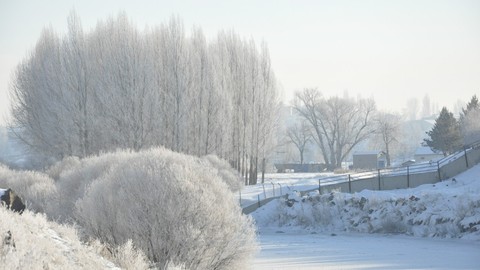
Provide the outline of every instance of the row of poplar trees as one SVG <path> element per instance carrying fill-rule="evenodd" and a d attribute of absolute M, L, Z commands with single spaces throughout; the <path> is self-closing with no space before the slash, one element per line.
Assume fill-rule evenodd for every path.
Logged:
<path fill-rule="evenodd" d="M 271 148 L 276 111 L 278 107 L 278 90 L 267 47 L 263 43 L 259 46 L 252 40 L 241 39 L 234 31 L 222 31 L 211 41 L 207 41 L 201 28 L 195 27 L 187 34 L 179 18 L 171 18 L 169 22 L 140 31 L 123 12 L 116 17 L 100 22 L 91 31 L 84 31 L 77 15 L 73 12 L 68 19 L 68 32 L 61 37 L 51 28 L 44 29 L 34 49 L 18 66 L 12 80 L 11 89 L 13 124 L 19 136 L 31 149 L 58 159 L 68 156 L 84 157 L 121 148 L 137 150 L 158 146 L 193 155 L 215 154 L 227 160 L 246 177 L 247 184 L 255 184 L 259 160 L 263 159 Z"/>

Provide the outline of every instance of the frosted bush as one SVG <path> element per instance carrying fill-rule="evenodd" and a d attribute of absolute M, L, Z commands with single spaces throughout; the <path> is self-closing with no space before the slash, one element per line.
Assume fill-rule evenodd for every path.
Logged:
<path fill-rule="evenodd" d="M 237 171 L 233 169 L 227 161 L 221 159 L 215 155 L 208 155 L 203 157 L 204 160 L 208 161 L 213 168 L 217 169 L 218 173 L 220 177 L 228 186 L 233 192 L 240 190 L 243 185 L 242 179 L 240 175 Z"/>
<path fill-rule="evenodd" d="M 151 269 L 150 264 L 144 253 L 140 250 L 135 247 L 130 239 L 125 244 L 116 247 L 112 247 L 107 244 L 103 244 L 98 240 L 94 240 L 89 243 L 96 251 L 96 253 L 109 260 L 113 262 L 122 269 L 131 270 L 142 270 Z"/>
<path fill-rule="evenodd" d="M 79 162 L 74 158 L 68 158 L 46 171 L 55 178 L 56 185 L 58 193 L 55 204 L 56 208 L 51 210 L 48 214 L 50 218 L 60 221 L 66 221 L 72 218 L 73 213 L 76 201 L 84 196 L 86 189 L 92 182 L 108 173 L 112 166 L 129 153 L 126 151 L 123 152 L 106 154 L 81 160 Z"/>
<path fill-rule="evenodd" d="M 48 175 L 55 180 L 57 180 L 60 178 L 60 174 L 68 172 L 76 168 L 80 165 L 80 159 L 77 157 L 67 157 L 63 159 L 63 160 L 56 163 L 46 170 L 46 174 Z"/>
<path fill-rule="evenodd" d="M 376 230 L 375 232 L 392 233 L 404 233 L 408 230 L 407 229 L 406 225 L 400 220 L 398 218 L 386 217 L 387 218 L 381 220 L 381 224 L 380 225 Z"/>
<path fill-rule="evenodd" d="M 43 173 L 28 171 L 17 171 L 11 170 L 5 166 L 0 165 L 0 188 L 11 188 L 17 195 L 21 197 L 28 209 L 37 212 L 47 212 L 53 205 L 52 198 L 55 198 L 57 193 L 53 180 Z"/>
<path fill-rule="evenodd" d="M 189 269 L 242 269 L 246 268 L 256 249 L 255 232 L 250 218 L 241 214 L 241 210 L 228 187 L 212 167 L 206 166 L 197 158 L 176 153 L 163 149 L 153 149 L 137 153 L 119 152 L 108 156 L 113 157 L 108 165 L 104 167 L 105 171 L 95 173 L 95 178 L 87 189 L 84 197 L 77 201 L 75 212 L 76 219 L 88 235 L 115 246 L 121 245 L 132 239 L 134 245 L 144 251 L 150 260 L 159 265 L 183 265 Z M 74 173 L 80 175 L 88 175 L 85 167 Z M 85 162 L 103 161 L 102 156 Z"/>
<path fill-rule="evenodd" d="M 314 205 L 312 211 L 313 209 L 312 215 L 316 223 L 316 224 L 320 224 L 324 226 L 326 226 L 332 223 L 333 219 L 332 212 L 332 208 L 327 205 L 323 203 L 318 203 Z"/>

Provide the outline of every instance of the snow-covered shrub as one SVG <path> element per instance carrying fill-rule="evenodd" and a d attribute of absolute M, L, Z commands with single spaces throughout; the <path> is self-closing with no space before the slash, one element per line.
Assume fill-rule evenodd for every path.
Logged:
<path fill-rule="evenodd" d="M 230 165 L 227 161 L 221 159 L 215 155 L 208 155 L 203 157 L 203 159 L 209 162 L 213 168 L 217 169 L 219 175 L 223 180 L 229 187 L 233 192 L 240 190 L 243 185 L 242 179 L 239 173 L 234 169 Z"/>
<path fill-rule="evenodd" d="M 386 218 L 381 220 L 381 224 L 376 232 L 391 233 L 404 233 L 408 230 L 406 226 L 402 221 L 397 218 L 388 217 Z"/>
<path fill-rule="evenodd" d="M 53 179 L 42 173 L 29 171 L 18 171 L 10 170 L 7 166 L 0 165 L 0 188 L 11 188 L 24 202 L 27 208 L 35 212 L 47 212 L 55 203 L 54 197 L 55 198 L 57 194 Z"/>
<path fill-rule="evenodd" d="M 0 269 L 95 269 L 118 269 L 110 262 L 106 260 L 93 251 L 91 247 L 83 245 L 78 238 L 75 230 L 68 226 L 63 226 L 46 220 L 45 216 L 28 211 L 26 211 L 21 215 L 11 212 L 0 206 Z"/>
<path fill-rule="evenodd" d="M 53 219 L 60 221 L 64 221 L 72 219 L 76 201 L 84 196 L 87 187 L 95 180 L 102 177 L 110 171 L 111 167 L 124 157 L 129 152 L 125 152 L 111 153 L 84 159 L 77 162 L 76 158 L 68 158 L 55 165 L 47 171 L 54 178 L 58 193 L 57 201 L 54 205 L 58 207 L 48 212 L 48 216 Z"/>
<path fill-rule="evenodd" d="M 60 174 L 68 172 L 68 171 L 72 170 L 80 165 L 80 159 L 77 157 L 67 157 L 62 160 L 56 163 L 46 170 L 46 174 L 50 176 L 52 179 L 57 180 L 60 178 Z"/>
<path fill-rule="evenodd" d="M 108 166 L 103 165 L 104 171 L 94 173 L 95 179 L 86 191 L 85 196 L 76 202 L 75 218 L 84 229 L 86 234 L 116 246 L 121 245 L 132 239 L 135 246 L 143 250 L 150 260 L 161 266 L 169 264 L 182 265 L 189 269 L 244 269 L 256 249 L 255 232 L 250 218 L 241 214 L 241 210 L 228 187 L 212 167 L 206 166 L 197 158 L 176 153 L 163 149 L 154 149 L 137 153 L 120 152 L 109 156 L 120 156 L 110 159 Z M 74 174 L 86 176 L 88 167 L 83 167 Z M 84 162 L 104 161 L 102 156 Z"/>
<path fill-rule="evenodd" d="M 132 241 L 128 240 L 125 244 L 116 247 L 112 247 L 107 244 L 103 244 L 98 240 L 94 240 L 88 244 L 95 249 L 96 253 L 114 263 L 122 269 L 131 270 L 143 270 L 150 269 L 150 265 L 148 260 L 143 252 L 135 247 L 133 245 Z"/>

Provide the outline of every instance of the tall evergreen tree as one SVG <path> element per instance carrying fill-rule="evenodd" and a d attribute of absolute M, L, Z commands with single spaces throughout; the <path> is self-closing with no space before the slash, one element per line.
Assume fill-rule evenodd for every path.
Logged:
<path fill-rule="evenodd" d="M 467 103 L 467 105 L 466 109 L 462 109 L 463 115 L 465 115 L 465 116 L 470 112 L 480 109 L 480 106 L 479 101 L 476 95 L 474 95 L 471 99 L 469 103 Z"/>
<path fill-rule="evenodd" d="M 433 129 L 425 133 L 431 138 L 429 139 L 424 139 L 425 144 L 433 150 L 442 152 L 446 156 L 454 152 L 459 149 L 462 145 L 462 139 L 460 131 L 459 124 L 455 118 L 454 119 L 453 113 L 449 112 L 447 108 L 443 107 L 438 118 L 437 118 L 433 127 Z"/>

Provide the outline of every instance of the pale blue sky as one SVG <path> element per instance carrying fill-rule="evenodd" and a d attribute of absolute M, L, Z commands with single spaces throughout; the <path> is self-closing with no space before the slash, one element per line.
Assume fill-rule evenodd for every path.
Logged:
<path fill-rule="evenodd" d="M 252 37 L 259 42 L 263 39 L 268 43 L 274 70 L 284 90 L 285 100 L 291 99 L 294 91 L 307 87 L 317 87 L 327 95 L 343 95 L 346 89 L 351 95 L 374 96 L 379 108 L 394 111 L 401 111 L 410 97 L 422 98 L 428 93 L 432 101 L 452 109 L 458 100 L 466 101 L 474 94 L 480 95 L 480 1 L 420 1 L 357 1 L 277 1 L 273 0 L 255 1 L 112 1 L 72 1 L 62 0 L 52 1 L 0 0 L 0 124 L 7 112 L 7 91 L 12 71 L 34 46 L 43 27 L 50 25 L 59 33 L 66 31 L 66 19 L 71 9 L 75 8 L 82 20 L 85 30 L 93 27 L 97 21 L 124 10 L 139 27 L 166 22 L 171 15 L 180 15 L 187 29 L 194 25 L 200 25 L 208 37 L 212 37 L 221 29 L 234 29 L 244 37 Z"/>

